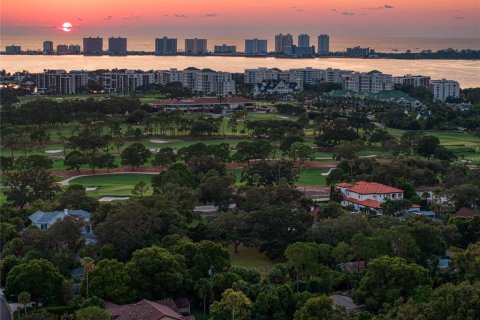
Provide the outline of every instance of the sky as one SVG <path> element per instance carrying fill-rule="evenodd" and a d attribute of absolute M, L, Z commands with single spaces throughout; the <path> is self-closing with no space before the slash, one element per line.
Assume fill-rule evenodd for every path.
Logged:
<path fill-rule="evenodd" d="M 297 33 L 304 32 L 328 33 L 335 36 L 370 37 L 467 37 L 480 38 L 480 0 L 277 0 L 100 0 L 0 0 L 1 19 L 0 24 L 2 37 L 53 36 L 66 32 L 59 27 L 65 22 L 70 22 L 73 26 L 70 35 L 83 36 L 91 35 L 108 36 L 114 35 L 131 36 L 209 36 L 219 39 L 223 38 L 263 36 L 283 32 Z"/>

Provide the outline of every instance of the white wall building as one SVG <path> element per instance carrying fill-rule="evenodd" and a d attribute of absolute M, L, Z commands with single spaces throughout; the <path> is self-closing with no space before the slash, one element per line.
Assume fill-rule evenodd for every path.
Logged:
<path fill-rule="evenodd" d="M 31 75 L 34 80 L 37 92 L 44 94 L 48 93 L 51 94 L 57 94 L 66 95 L 75 94 L 79 93 L 81 88 L 86 86 L 88 83 L 88 72 L 78 72 L 72 71 L 67 73 L 65 70 L 49 70 L 43 73 L 35 73 Z"/>
<path fill-rule="evenodd" d="M 441 80 L 434 80 L 430 81 L 429 90 L 434 96 L 434 101 L 440 100 L 445 102 L 448 97 L 452 97 L 459 98 L 460 94 L 460 84 L 456 81 L 443 79 Z"/>
<path fill-rule="evenodd" d="M 342 75 L 343 81 L 343 90 L 350 90 L 361 93 L 365 92 L 368 93 L 377 93 L 381 91 L 388 90 L 393 90 L 394 88 L 393 80 L 391 75 L 385 74 L 378 72 L 373 72 L 365 73 L 353 72 L 355 73 L 346 74 Z"/>
<path fill-rule="evenodd" d="M 416 87 L 421 87 L 428 88 L 430 83 L 431 78 L 429 76 L 413 75 L 409 75 L 409 74 L 404 76 L 398 77 L 393 77 L 393 80 L 394 84 L 405 85 L 410 85 Z"/>
<path fill-rule="evenodd" d="M 102 74 L 102 81 L 104 89 L 107 93 L 126 93 L 130 92 L 135 91 L 135 89 L 141 86 L 155 83 L 156 79 L 154 72 L 140 72 L 132 70 L 127 70 L 123 72 L 110 72 Z"/>

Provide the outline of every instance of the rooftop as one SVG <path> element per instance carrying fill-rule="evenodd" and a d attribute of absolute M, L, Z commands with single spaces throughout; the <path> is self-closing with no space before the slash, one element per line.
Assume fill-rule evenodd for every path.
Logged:
<path fill-rule="evenodd" d="M 359 181 L 351 185 L 345 183 L 341 183 L 337 184 L 338 187 L 347 188 L 347 191 L 354 192 L 354 193 L 366 195 L 367 194 L 380 194 L 399 193 L 403 193 L 403 190 L 386 185 L 374 182 Z"/>

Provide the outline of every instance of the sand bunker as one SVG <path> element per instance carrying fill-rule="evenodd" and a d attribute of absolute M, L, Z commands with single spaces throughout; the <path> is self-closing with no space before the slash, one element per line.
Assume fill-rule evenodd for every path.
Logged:
<path fill-rule="evenodd" d="M 86 187 L 85 190 L 88 191 L 93 191 L 97 189 L 99 187 Z"/>
<path fill-rule="evenodd" d="M 105 202 L 116 201 L 127 200 L 130 198 L 128 197 L 105 196 L 101 198 L 100 197 L 99 201 Z"/>
<path fill-rule="evenodd" d="M 158 144 L 163 144 L 171 142 L 167 140 L 155 139 L 151 139 L 150 142 Z"/>
<path fill-rule="evenodd" d="M 64 151 L 60 149 L 49 149 L 51 150 L 46 150 L 45 153 L 52 154 L 61 153 Z"/>

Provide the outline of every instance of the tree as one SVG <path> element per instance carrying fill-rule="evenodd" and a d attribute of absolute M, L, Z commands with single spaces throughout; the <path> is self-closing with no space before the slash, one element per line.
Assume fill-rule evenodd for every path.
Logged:
<path fill-rule="evenodd" d="M 144 145 L 140 143 L 134 143 L 123 150 L 121 154 L 121 164 L 131 166 L 132 172 L 134 169 L 134 167 L 138 167 L 144 164 L 147 160 L 151 153 L 148 149 L 146 149 Z"/>
<path fill-rule="evenodd" d="M 213 300 L 213 282 L 208 278 L 200 278 L 195 285 L 194 289 L 198 297 L 202 300 L 203 308 L 204 319 L 206 319 L 206 309 L 207 301 L 211 301 L 212 298 Z"/>
<path fill-rule="evenodd" d="M 468 184 L 460 184 L 453 187 L 448 190 L 448 194 L 450 194 L 452 198 L 455 203 L 455 206 L 457 210 L 463 207 L 470 207 L 468 208 L 474 207 L 480 203 L 480 187 L 474 184 L 466 183 Z"/>
<path fill-rule="evenodd" d="M 357 141 L 343 141 L 334 148 L 334 154 L 336 159 L 339 160 L 344 160 L 342 159 L 349 160 L 358 157 L 358 152 L 362 150 L 363 148 L 363 141 L 359 140 L 355 140 Z"/>
<path fill-rule="evenodd" d="M 132 280 L 133 285 L 144 298 L 149 299 L 163 299 L 171 296 L 183 286 L 186 269 L 183 261 L 177 256 L 175 256 L 166 249 L 158 247 L 152 247 L 134 251 L 131 261 L 127 263 L 126 267 Z"/>
<path fill-rule="evenodd" d="M 252 303 L 248 297 L 241 291 L 236 291 L 232 289 L 226 289 L 222 294 L 222 299 L 213 303 L 210 308 L 210 319 L 215 320 L 224 320 L 228 318 L 235 320 L 246 320 L 250 319 L 250 315 L 252 307 Z"/>
<path fill-rule="evenodd" d="M 301 165 L 305 159 L 312 159 L 315 153 L 311 146 L 301 142 L 295 142 L 290 146 L 289 153 L 289 157 L 293 159 L 294 163 L 298 157 L 299 160 Z"/>
<path fill-rule="evenodd" d="M 168 166 L 175 162 L 177 160 L 177 156 L 174 152 L 173 148 L 169 147 L 164 147 L 166 148 L 161 148 L 158 153 L 156 153 L 153 160 L 152 161 L 152 165 L 157 166 Z"/>
<path fill-rule="evenodd" d="M 101 308 L 97 306 L 90 306 L 76 311 L 76 319 L 79 320 L 110 320 L 111 318 L 110 314 L 108 312 Z"/>
<path fill-rule="evenodd" d="M 75 169 L 78 173 L 80 170 L 81 166 L 87 164 L 87 160 L 79 151 L 75 150 L 67 154 L 64 160 L 64 165 L 67 166 L 67 170 L 70 170 Z"/>
<path fill-rule="evenodd" d="M 413 263 L 409 264 L 404 258 L 383 256 L 372 260 L 367 266 L 367 271 L 365 275 L 362 279 L 358 288 L 355 292 L 355 297 L 359 302 L 364 303 L 367 309 L 371 311 L 378 311 L 384 303 L 391 303 L 400 298 L 408 298 L 419 285 L 430 285 L 430 280 L 428 276 L 428 270 L 420 266 Z"/>
<path fill-rule="evenodd" d="M 95 264 L 94 266 L 94 261 L 92 258 L 88 257 L 85 257 L 81 259 L 81 263 L 84 269 L 84 273 L 86 278 L 86 296 L 88 300 L 89 294 L 89 274 L 94 270 Z"/>
<path fill-rule="evenodd" d="M 319 296 L 311 298 L 306 301 L 304 305 L 295 312 L 294 316 L 294 320 L 338 320 L 345 319 L 346 315 L 339 310 L 334 309 L 332 305 L 333 302 L 331 298 L 324 295 Z"/>
<path fill-rule="evenodd" d="M 135 299 L 137 294 L 131 285 L 131 279 L 124 264 L 113 259 L 111 260 L 104 259 L 97 262 L 94 269 L 90 272 L 89 279 L 89 291 L 92 296 L 96 296 L 101 299 L 113 302 L 119 304 L 130 303 Z M 85 277 L 82 283 L 82 290 L 84 293 L 87 288 L 87 278 Z"/>
<path fill-rule="evenodd" d="M 141 181 L 134 185 L 134 186 L 132 190 L 132 195 L 142 197 L 148 192 L 149 188 L 149 186 L 143 181 Z"/>
<path fill-rule="evenodd" d="M 295 272 L 296 280 L 296 290 L 299 291 L 299 280 L 303 278 L 303 279 L 308 280 L 316 272 L 318 268 L 319 256 L 319 249 L 317 243 L 307 242 L 298 242 L 289 245 L 286 249 L 284 254 L 287 259 L 287 265 L 293 268 Z"/>
<path fill-rule="evenodd" d="M 434 136 L 430 135 L 428 135 L 421 138 L 420 138 L 417 145 L 416 146 L 416 153 L 421 156 L 423 156 L 428 159 L 434 156 L 436 150 L 440 144 L 440 142 L 438 138 Z"/>
<path fill-rule="evenodd" d="M 292 161 L 282 160 L 271 163 L 263 160 L 256 162 L 242 171 L 241 181 L 245 182 L 249 185 L 268 185 L 279 184 L 283 181 L 292 186 L 298 179 L 298 173 Z"/>
<path fill-rule="evenodd" d="M 106 153 L 108 154 L 103 154 L 98 157 L 97 158 L 97 167 L 100 168 L 107 168 L 107 172 L 109 173 L 111 171 L 109 170 L 117 167 L 117 166 L 115 162 L 115 156 L 111 155 L 113 154 Z"/>
<path fill-rule="evenodd" d="M 29 292 L 23 291 L 18 294 L 17 299 L 19 304 L 23 305 L 24 310 L 25 314 L 26 316 L 27 314 L 27 308 L 26 310 L 27 304 L 31 302 L 31 296 Z"/>
<path fill-rule="evenodd" d="M 56 303 L 60 303 L 63 295 L 62 284 L 64 279 L 53 265 L 52 263 L 45 259 L 35 259 L 26 263 L 18 265 L 12 268 L 7 277 L 5 289 L 5 296 L 17 295 L 24 291 L 29 292 L 33 301 L 37 302 L 41 302 L 45 304 Z"/>

